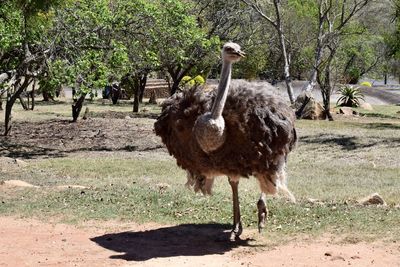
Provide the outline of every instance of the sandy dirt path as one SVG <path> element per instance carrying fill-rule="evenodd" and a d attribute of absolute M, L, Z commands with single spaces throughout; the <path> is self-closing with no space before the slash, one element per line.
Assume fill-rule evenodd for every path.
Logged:
<path fill-rule="evenodd" d="M 120 224 L 112 222 L 98 224 L 91 223 L 79 228 L 71 225 L 47 223 L 32 219 L 18 219 L 10 217 L 0 217 L 0 266 L 166 266 L 273 266 L 400 266 L 400 243 L 385 244 L 381 243 L 368 244 L 364 243 L 339 245 L 331 243 L 328 238 L 319 240 L 299 241 L 276 247 L 259 246 L 259 242 L 249 241 L 242 241 L 234 244 L 220 240 L 218 236 L 224 238 L 229 234 L 225 226 L 217 225 L 192 225 L 162 226 L 154 224 L 139 225 L 133 224 Z M 245 229 L 244 238 L 257 238 L 257 234 Z"/>

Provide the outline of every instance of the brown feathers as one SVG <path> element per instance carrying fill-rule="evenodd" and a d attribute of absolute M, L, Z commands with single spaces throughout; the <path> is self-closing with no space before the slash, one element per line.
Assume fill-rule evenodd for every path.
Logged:
<path fill-rule="evenodd" d="M 162 106 L 162 112 L 155 124 L 155 131 L 166 145 L 170 154 L 175 157 L 179 166 L 191 172 L 207 176 L 222 174 L 230 176 L 242 176 L 247 177 L 256 173 L 262 173 L 275 172 L 281 161 L 294 146 L 297 137 L 294 127 L 295 116 L 292 110 L 280 97 L 273 95 L 272 91 L 277 89 L 272 87 L 260 86 L 246 82 L 238 82 L 231 85 L 223 113 L 227 132 L 226 142 L 217 150 L 208 154 L 204 153 L 198 145 L 192 131 L 195 122 L 198 116 L 210 110 L 215 95 L 215 91 L 205 93 L 199 88 L 193 88 L 185 92 L 176 94 L 164 102 Z"/>

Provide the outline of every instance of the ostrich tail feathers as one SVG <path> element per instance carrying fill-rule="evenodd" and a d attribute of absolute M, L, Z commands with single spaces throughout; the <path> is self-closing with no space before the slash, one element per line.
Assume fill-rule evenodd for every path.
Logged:
<path fill-rule="evenodd" d="M 213 187 L 214 178 L 207 177 L 203 175 L 197 174 L 195 174 L 189 171 L 187 171 L 187 181 L 185 185 L 188 189 L 193 189 L 196 193 L 200 191 L 204 195 L 212 195 L 212 185 Z"/>

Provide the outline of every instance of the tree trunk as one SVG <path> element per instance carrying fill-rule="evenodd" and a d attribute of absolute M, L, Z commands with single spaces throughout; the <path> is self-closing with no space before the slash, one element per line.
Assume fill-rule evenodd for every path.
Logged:
<path fill-rule="evenodd" d="M 140 78 L 140 82 L 139 91 L 140 92 L 139 97 L 139 102 L 142 103 L 143 101 L 144 93 L 147 81 L 147 79 L 148 73 L 143 74 Z"/>
<path fill-rule="evenodd" d="M 72 122 L 76 122 L 78 118 L 82 108 L 84 100 L 85 100 L 86 94 L 82 94 L 78 99 L 72 106 L 72 115 L 73 119 Z"/>
<path fill-rule="evenodd" d="M 135 113 L 139 112 L 140 94 L 140 77 L 136 76 L 138 77 L 134 77 L 132 85 L 133 85 L 134 96 L 133 111 Z"/>
<path fill-rule="evenodd" d="M 31 90 L 30 96 L 32 101 L 31 102 L 31 110 L 34 110 L 35 104 L 35 92 L 36 80 L 34 80 L 33 83 L 32 88 L 32 92 Z"/>
<path fill-rule="evenodd" d="M 336 52 L 337 47 L 329 47 L 328 45 L 329 51 L 329 55 L 327 60 L 324 65 L 325 66 L 319 66 L 317 73 L 318 74 L 317 76 L 318 82 L 320 86 L 321 93 L 323 100 L 323 105 L 326 117 L 329 121 L 333 121 L 333 118 L 330 112 L 330 104 L 331 94 L 333 90 L 331 80 L 331 65 Z M 324 75 L 323 79 L 321 76 L 322 72 Z"/>
<path fill-rule="evenodd" d="M 290 75 L 289 66 L 289 62 L 287 56 L 286 50 L 284 42 L 284 38 L 283 33 L 282 36 L 280 38 L 281 40 L 282 52 L 284 59 L 284 74 L 285 82 L 287 89 L 288 94 L 291 104 L 294 104 L 295 101 L 294 96 L 291 78 Z"/>
<path fill-rule="evenodd" d="M 319 25 L 317 41 L 317 44 L 315 50 L 315 54 L 314 59 L 313 68 L 309 77 L 309 81 L 308 82 L 302 89 L 302 91 L 312 91 L 317 83 L 317 78 L 319 65 L 320 65 L 322 60 L 324 47 L 325 46 L 324 41 L 324 19 L 323 15 L 321 18 L 321 11 L 320 9 Z M 320 4 L 320 8 L 322 7 Z"/>
<path fill-rule="evenodd" d="M 50 94 L 48 92 L 44 91 L 43 90 L 42 96 L 43 94 L 43 101 L 47 102 L 50 101 Z"/>
<path fill-rule="evenodd" d="M 169 73 L 173 81 L 172 85 L 170 88 L 170 94 L 171 96 L 177 92 L 179 88 L 179 85 L 183 77 L 192 69 L 194 65 L 192 64 L 190 65 L 188 65 L 185 69 L 179 68 L 175 70 L 173 69 L 168 69 L 168 73 Z"/>
<path fill-rule="evenodd" d="M 173 82 L 170 90 L 170 94 L 171 96 L 176 93 L 179 88 L 180 79 L 179 82 L 177 79 L 173 79 Z"/>
<path fill-rule="evenodd" d="M 15 94 L 10 95 L 9 91 L 7 94 L 6 106 L 5 115 L 5 125 L 4 123 L 5 129 L 4 134 L 6 137 L 9 133 L 11 129 L 11 124 L 10 126 L 11 120 L 11 116 L 12 108 L 15 102 L 20 96 L 23 91 L 28 87 L 29 83 L 29 78 L 25 78 L 24 81 L 14 93 Z M 18 81 L 17 85 L 19 83 Z"/>
<path fill-rule="evenodd" d="M 120 97 L 121 90 L 119 89 L 117 89 L 112 86 L 111 92 L 111 96 L 112 102 L 114 105 L 118 103 L 118 100 Z"/>
<path fill-rule="evenodd" d="M 308 83 L 304 86 L 302 90 L 305 91 L 312 91 L 317 83 L 317 70 L 321 62 L 322 58 L 322 53 L 323 49 L 320 39 L 317 43 L 317 46 L 315 52 L 315 56 L 313 66 L 313 68 L 309 77 L 309 79 Z"/>
<path fill-rule="evenodd" d="M 24 110 L 28 110 L 29 108 L 29 97 L 28 100 L 28 105 L 27 105 L 21 96 L 21 94 L 18 98 L 20 102 L 20 103 Z"/>
<path fill-rule="evenodd" d="M 276 0 L 274 0 L 274 3 L 277 21 L 276 19 L 276 27 L 279 37 L 282 55 L 284 60 L 284 76 L 288 94 L 291 104 L 294 104 L 295 100 L 294 97 L 293 90 L 290 73 L 290 64 L 288 56 L 286 49 L 285 39 L 281 20 L 280 2 Z"/>

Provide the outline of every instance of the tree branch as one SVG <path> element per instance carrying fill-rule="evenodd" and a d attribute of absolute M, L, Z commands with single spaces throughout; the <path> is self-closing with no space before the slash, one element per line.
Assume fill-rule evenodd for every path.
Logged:
<path fill-rule="evenodd" d="M 279 27 L 278 26 L 277 22 L 272 19 L 264 13 L 261 9 L 261 8 L 258 3 L 254 3 L 247 0 L 240 0 L 244 3 L 248 5 L 248 6 L 253 8 L 260 16 L 266 20 L 275 28 Z"/>

